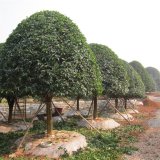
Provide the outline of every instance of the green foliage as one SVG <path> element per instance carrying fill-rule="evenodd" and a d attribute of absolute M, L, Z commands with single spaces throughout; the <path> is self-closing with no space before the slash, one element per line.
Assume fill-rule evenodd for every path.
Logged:
<path fill-rule="evenodd" d="M 127 98 L 143 98 L 145 94 L 145 87 L 140 76 L 134 69 L 134 68 L 125 61 L 123 61 L 124 66 L 126 71 L 127 71 L 129 86 L 128 88 L 129 90 L 127 94 L 124 96 Z"/>
<path fill-rule="evenodd" d="M 95 66 L 96 62 L 94 56 L 89 47 L 84 36 L 83 36 L 78 28 L 70 19 L 63 15 L 57 12 L 53 11 L 43 11 L 34 14 L 28 18 L 22 21 L 8 38 L 5 44 L 2 58 L 3 72 L 1 73 L 6 81 L 4 84 L 7 90 L 11 90 L 15 92 L 16 95 L 33 95 L 43 96 L 49 94 L 56 96 L 71 96 L 84 95 L 82 96 L 90 95 L 95 91 L 99 93 L 101 89 L 100 84 L 100 80 L 97 81 L 98 78 L 96 74 L 99 67 Z"/>
<path fill-rule="evenodd" d="M 144 128 L 140 125 L 129 125 L 125 126 L 125 127 L 120 129 L 121 132 L 122 130 L 124 134 L 131 133 L 132 131 L 132 133 L 136 132 L 134 133 L 139 132 L 143 132 L 144 130 Z"/>
<path fill-rule="evenodd" d="M 131 62 L 130 63 L 130 64 L 136 71 L 141 77 L 142 80 L 145 86 L 145 91 L 148 92 L 155 91 L 155 83 L 151 76 L 149 75 L 147 71 L 142 65 L 142 64 L 137 61 L 133 61 Z"/>
<path fill-rule="evenodd" d="M 123 153 L 130 155 L 132 155 L 134 151 L 137 151 L 139 149 L 133 146 L 128 146 L 123 148 L 122 149 Z"/>
<path fill-rule="evenodd" d="M 4 44 L 5 43 L 0 43 L 0 54 L 1 54 Z"/>
<path fill-rule="evenodd" d="M 32 128 L 31 127 L 30 131 L 36 133 L 40 133 L 45 131 L 47 127 L 45 122 L 43 121 L 35 121 Z"/>
<path fill-rule="evenodd" d="M 2 92 L 3 94 L 2 85 L 2 81 L 1 83 L 2 75 L 0 74 L 0 97 L 3 97 Z M 1 64 L 1 56 L 4 45 L 4 43 L 0 43 L 0 64 Z M 1 67 L 0 69 L 0 73 L 1 73 Z M 0 65 L 0 66 L 1 66 L 1 65 Z"/>
<path fill-rule="evenodd" d="M 7 133 L 3 134 L 5 133 L 0 133 L 0 156 L 5 155 L 3 154 L 8 154 L 12 152 L 11 147 L 17 139 L 23 136 L 23 132 L 10 132 L 8 133 Z"/>
<path fill-rule="evenodd" d="M 117 55 L 110 49 L 106 46 L 98 44 L 90 44 L 90 46 L 93 52 L 94 52 L 97 59 L 97 62 L 100 68 L 102 76 L 102 80 L 104 88 L 104 94 L 106 94 L 110 97 L 116 98 L 124 95 L 128 92 L 128 87 L 127 74 L 124 68 L 122 63 L 119 59 Z"/>
<path fill-rule="evenodd" d="M 146 68 L 147 72 L 148 72 L 155 82 L 156 87 L 156 91 L 160 91 L 160 73 L 156 68 L 152 67 L 148 67 Z"/>
<path fill-rule="evenodd" d="M 94 77 L 94 85 L 93 94 L 96 95 L 101 95 L 103 91 L 102 81 L 102 77 L 100 69 L 96 59 L 95 55 L 92 51 L 90 52 L 93 62 L 94 62 L 93 69 L 94 73 L 93 71 Z"/>

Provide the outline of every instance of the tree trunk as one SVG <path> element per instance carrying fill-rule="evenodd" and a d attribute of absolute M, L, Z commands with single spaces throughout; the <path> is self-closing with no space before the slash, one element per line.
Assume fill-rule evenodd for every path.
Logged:
<path fill-rule="evenodd" d="M 15 99 L 14 97 L 7 97 L 7 99 L 6 97 L 9 108 L 8 122 L 9 123 L 13 122 L 12 121 L 12 114 L 14 105 Z"/>
<path fill-rule="evenodd" d="M 53 124 L 52 117 L 52 97 L 48 96 L 45 98 L 46 107 L 47 121 L 47 135 L 51 135 L 52 133 Z"/>
<path fill-rule="evenodd" d="M 26 97 L 24 100 L 24 112 L 25 120 L 27 118 L 26 109 Z"/>
<path fill-rule="evenodd" d="M 95 96 L 93 100 L 94 102 L 93 117 L 93 119 L 96 119 L 97 115 L 97 96 Z"/>
<path fill-rule="evenodd" d="M 79 111 L 79 101 L 80 99 L 78 95 L 77 100 L 77 111 Z"/>
<path fill-rule="evenodd" d="M 127 99 L 124 99 L 124 108 L 127 109 Z"/>
<path fill-rule="evenodd" d="M 118 109 L 118 98 L 115 98 L 115 108 Z M 116 109 L 115 112 L 117 112 Z"/>

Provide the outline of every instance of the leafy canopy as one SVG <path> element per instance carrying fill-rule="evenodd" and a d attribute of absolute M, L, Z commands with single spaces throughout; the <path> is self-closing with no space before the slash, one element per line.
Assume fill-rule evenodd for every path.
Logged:
<path fill-rule="evenodd" d="M 146 69 L 142 66 L 142 64 L 137 61 L 133 61 L 129 63 L 131 64 L 130 65 L 137 71 L 138 74 L 139 72 L 139 76 L 140 75 L 143 82 L 145 86 L 145 90 L 146 92 L 155 91 L 155 83 L 152 78 L 148 73 Z"/>
<path fill-rule="evenodd" d="M 156 90 L 156 91 L 160 91 L 160 73 L 156 68 L 152 67 L 147 67 L 146 69 L 147 71 L 153 79 L 155 82 L 156 88 L 155 86 Z"/>
<path fill-rule="evenodd" d="M 4 44 L 5 43 L 0 43 L 0 54 L 1 54 Z"/>
<path fill-rule="evenodd" d="M 99 69 L 96 64 L 96 60 L 87 43 L 85 38 L 78 28 L 70 19 L 63 15 L 58 12 L 52 11 L 42 11 L 37 13 L 36 13 L 21 22 L 9 37 L 5 43 L 2 61 L 3 65 L 3 77 L 7 80 L 4 85 L 8 89 L 14 90 L 15 94 L 26 95 L 34 95 L 43 96 L 49 94 L 56 96 L 69 96 L 84 95 L 82 96 L 90 95 L 95 91 L 99 93 L 101 88 L 100 85 L 101 85 L 100 80 L 96 75 Z"/>
<path fill-rule="evenodd" d="M 1 73 L 3 64 L 2 63 L 2 59 L 1 59 L 3 47 L 4 47 L 4 43 L 0 43 L 0 98 L 4 97 L 4 91 L 2 87 L 3 82 L 2 81 L 2 74 Z"/>
<path fill-rule="evenodd" d="M 101 71 L 103 84 L 104 88 L 104 94 L 108 95 L 110 97 L 115 98 L 120 97 L 124 95 L 128 92 L 128 88 L 127 73 L 124 68 L 122 63 L 118 57 L 111 49 L 106 46 L 99 44 L 90 44 L 90 46 L 93 52 L 94 52 L 97 59 L 97 64 L 98 62 Z"/>
<path fill-rule="evenodd" d="M 128 90 L 129 89 L 128 93 L 124 96 L 127 98 L 143 98 L 145 94 L 145 87 L 140 76 L 134 69 L 134 68 L 125 61 L 123 59 L 123 62 L 125 69 L 127 72 L 129 84 Z"/>

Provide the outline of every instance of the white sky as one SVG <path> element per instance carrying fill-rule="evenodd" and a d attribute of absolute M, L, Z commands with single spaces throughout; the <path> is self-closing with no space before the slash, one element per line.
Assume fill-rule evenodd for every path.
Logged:
<path fill-rule="evenodd" d="M 79 27 L 81 31 L 87 39 L 88 43 L 98 43 L 106 45 L 112 49 L 119 57 L 129 62 L 133 60 L 137 60 L 145 67 L 151 66 L 156 68 L 160 71 L 160 61 L 158 55 L 160 52 L 160 0 L 0 0 L 0 43 L 5 42 L 12 30 L 16 28 L 17 24 L 27 17 L 34 13 L 38 11 L 45 10 L 56 10 L 72 19 Z"/>

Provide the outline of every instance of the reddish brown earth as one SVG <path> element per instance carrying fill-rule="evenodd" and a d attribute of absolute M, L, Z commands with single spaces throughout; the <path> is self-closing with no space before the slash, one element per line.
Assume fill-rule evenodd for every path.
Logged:
<path fill-rule="evenodd" d="M 151 100 L 147 98 L 147 99 L 144 100 L 144 106 L 139 106 L 139 109 L 138 109 L 141 115 L 141 117 L 139 116 L 134 122 L 134 123 L 143 125 L 145 129 L 145 131 L 143 134 L 139 135 L 139 141 L 133 145 L 138 148 L 138 151 L 134 152 L 134 154 L 129 156 L 124 156 L 124 160 L 160 160 L 160 102 L 156 102 Z M 160 98 L 160 94 L 155 94 L 155 93 L 150 96 L 152 96 Z"/>

